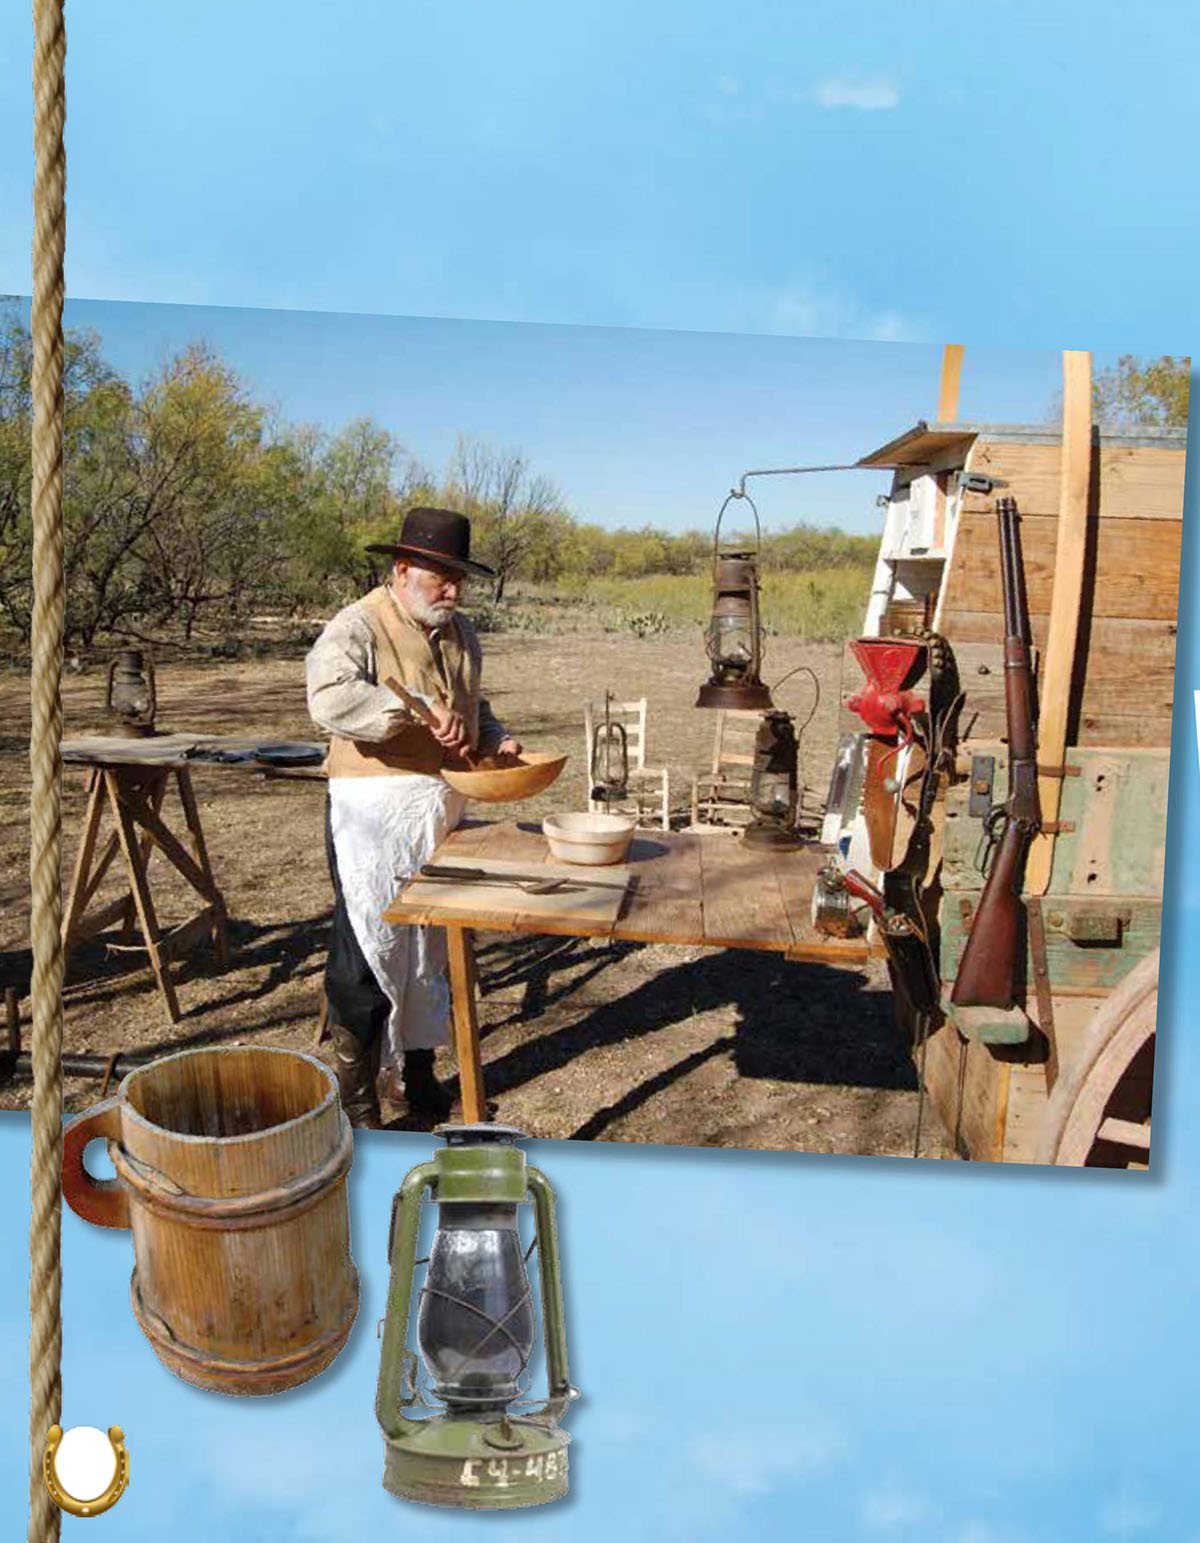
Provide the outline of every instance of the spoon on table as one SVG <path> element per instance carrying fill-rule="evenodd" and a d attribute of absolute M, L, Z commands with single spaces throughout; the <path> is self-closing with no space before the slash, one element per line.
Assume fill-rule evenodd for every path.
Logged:
<path fill-rule="evenodd" d="M 530 875 L 510 874 L 497 874 L 481 869 L 439 865 L 430 863 L 422 866 L 419 872 L 421 878 L 437 881 L 496 884 L 514 886 L 531 895 L 549 894 L 570 887 L 586 887 L 578 880 L 563 875 L 544 879 Z"/>
<path fill-rule="evenodd" d="M 532 873 L 503 874 L 479 868 L 454 866 L 449 864 L 426 863 L 419 871 L 419 877 L 441 881 L 517 885 L 532 894 L 544 894 L 568 888 L 578 890 L 608 889 L 625 891 L 629 884 L 624 880 L 617 882 L 572 875 L 562 875 L 544 878 Z"/>

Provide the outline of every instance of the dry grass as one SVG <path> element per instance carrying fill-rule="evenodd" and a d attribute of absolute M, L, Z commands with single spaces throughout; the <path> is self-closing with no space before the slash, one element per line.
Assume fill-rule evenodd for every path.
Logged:
<path fill-rule="evenodd" d="M 510 589 L 501 608 L 492 607 L 481 594 L 473 602 L 480 620 L 489 630 L 546 633 L 558 633 L 596 630 L 654 635 L 676 630 L 694 633 L 707 624 L 712 602 L 711 580 L 701 575 L 656 575 L 636 578 L 597 578 L 552 586 L 519 583 Z M 762 613 L 768 634 L 814 642 L 840 642 L 858 632 L 868 596 L 870 571 L 859 568 L 833 568 L 808 572 L 769 572 L 762 578 Z"/>

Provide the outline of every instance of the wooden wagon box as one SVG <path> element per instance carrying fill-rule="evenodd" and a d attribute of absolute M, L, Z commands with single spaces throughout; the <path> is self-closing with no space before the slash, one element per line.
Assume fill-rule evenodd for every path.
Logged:
<path fill-rule="evenodd" d="M 1025 1035 L 970 1037 L 948 1016 L 936 1021 L 924 1049 L 927 1092 L 962 1155 L 985 1160 L 1033 1161 L 1044 1143 L 1049 1090 L 1088 1050 L 1100 1007 L 1159 945 L 1181 545 L 1186 429 L 1092 432 L 1084 548 L 1067 556 L 1082 566 L 1082 591 L 1073 645 L 1060 800 L 1047 880 L 1025 896 L 1029 920 L 1024 977 Z M 1004 621 L 994 493 L 964 487 L 964 474 L 986 475 L 1018 504 L 1034 655 L 1042 686 L 1058 550 L 1063 448 L 1058 426 L 922 423 L 858 463 L 894 471 L 864 633 L 875 636 L 926 629 L 947 640 L 964 697 L 955 764 L 936 805 L 926 894 L 943 987 L 952 983 L 985 878 L 980 863 L 986 809 L 1007 793 L 1003 650 Z M 1124 1081 L 1120 1113 L 1136 1150 L 1097 1150 L 1092 1160 L 1141 1167 L 1147 1159 L 1153 1042 Z M 991 779 L 972 801 L 972 771 Z M 851 666 L 845 694 L 859 683 Z"/>

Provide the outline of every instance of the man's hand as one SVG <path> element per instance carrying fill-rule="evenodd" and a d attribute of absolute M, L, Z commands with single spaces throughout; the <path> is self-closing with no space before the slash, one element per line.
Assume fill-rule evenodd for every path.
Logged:
<path fill-rule="evenodd" d="M 429 708 L 434 720 L 430 730 L 436 740 L 452 753 L 460 753 L 469 749 L 469 740 L 462 716 L 443 705 L 435 703 Z"/>
<path fill-rule="evenodd" d="M 510 735 L 500 742 L 496 750 L 497 756 L 506 756 L 517 757 L 522 753 L 523 747 L 522 743 Z"/>

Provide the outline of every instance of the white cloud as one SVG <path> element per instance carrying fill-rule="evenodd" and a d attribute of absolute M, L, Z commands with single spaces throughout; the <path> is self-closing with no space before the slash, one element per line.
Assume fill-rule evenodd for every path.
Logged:
<path fill-rule="evenodd" d="M 890 1487 L 867 1495 L 862 1505 L 862 1518 L 865 1525 L 873 1530 L 890 1531 L 898 1528 L 915 1526 L 936 1520 L 940 1514 L 938 1508 L 927 1498 Z"/>
<path fill-rule="evenodd" d="M 798 288 L 778 290 L 764 297 L 766 305 L 765 330 L 772 332 L 826 337 L 835 336 L 894 342 L 921 340 L 927 330 L 916 321 L 895 310 L 872 310 L 837 288 Z"/>
<path fill-rule="evenodd" d="M 1117 1535 L 1129 1535 L 1147 1532 L 1158 1525 L 1162 1514 L 1159 1508 L 1129 1495 L 1122 1494 L 1109 1499 L 1101 1508 L 1099 1519 L 1100 1527 L 1104 1532 Z"/>
<path fill-rule="evenodd" d="M 963 1524 L 954 1535 L 954 1543 L 1017 1543 L 1018 1535 L 1010 1532 L 1002 1533 L 986 1521 L 972 1519 Z"/>
<path fill-rule="evenodd" d="M 831 1428 L 814 1426 L 794 1428 L 785 1432 L 772 1428 L 760 1432 L 703 1436 L 693 1442 L 690 1449 L 693 1462 L 707 1477 L 719 1477 L 724 1493 L 745 1496 L 765 1494 L 794 1479 L 810 1476 L 831 1466 L 843 1452 L 844 1442 Z"/>
<path fill-rule="evenodd" d="M 892 110 L 898 106 L 900 99 L 899 87 L 887 77 L 843 74 L 826 77 L 817 83 L 812 90 L 812 99 L 823 109 L 849 108 L 864 111 Z"/>

